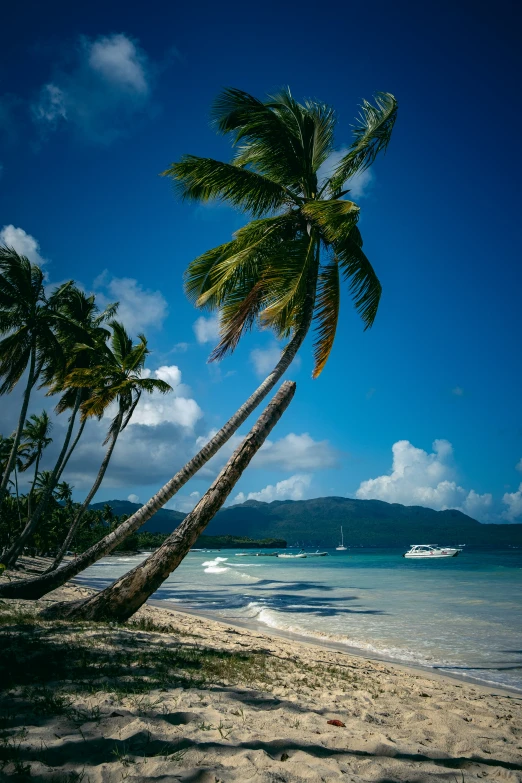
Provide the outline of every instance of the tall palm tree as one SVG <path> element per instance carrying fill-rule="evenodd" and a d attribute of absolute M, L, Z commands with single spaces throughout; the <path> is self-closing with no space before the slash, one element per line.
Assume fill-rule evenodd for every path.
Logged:
<path fill-rule="evenodd" d="M 92 354 L 96 356 L 96 363 L 91 366 L 73 369 L 66 379 L 66 384 L 73 388 L 90 388 L 91 394 L 80 406 L 82 420 L 95 416 L 100 420 L 110 406 L 115 406 L 116 411 L 104 443 L 109 445 L 93 485 L 77 514 L 50 570 L 57 568 L 71 544 L 79 524 L 84 514 L 102 482 L 118 438 L 130 421 L 143 392 L 151 393 L 158 391 L 164 394 L 172 390 L 171 386 L 163 380 L 142 377 L 142 373 L 148 353 L 147 342 L 144 335 L 138 335 L 139 342 L 134 346 L 122 323 L 111 321 L 110 325 L 112 330 L 111 345 L 97 345 L 89 349 Z"/>
<path fill-rule="evenodd" d="M 14 435 L 11 453 L 0 482 L 0 509 L 16 460 L 18 447 L 27 412 L 31 392 L 44 368 L 57 360 L 61 353 L 61 347 L 54 331 L 58 318 L 58 308 L 63 295 L 71 283 L 60 286 L 48 298 L 44 288 L 44 277 L 41 269 L 10 247 L 0 247 L 0 336 L 4 336 L 0 341 L 0 395 L 12 392 L 27 369 L 27 379 L 17 428 Z"/>
<path fill-rule="evenodd" d="M 26 422 L 22 433 L 20 447 L 25 448 L 28 452 L 23 467 L 24 471 L 34 464 L 35 466 L 33 480 L 28 494 L 27 507 L 27 516 L 29 521 L 31 518 L 31 506 L 35 488 L 35 484 L 39 471 L 40 461 L 44 450 L 53 440 L 50 435 L 53 425 L 45 409 L 39 416 L 35 414 L 31 415 Z"/>
<path fill-rule="evenodd" d="M 44 370 L 43 377 L 49 388 L 48 395 L 62 393 L 55 410 L 58 414 L 70 411 L 69 422 L 61 449 L 54 467 L 47 491 L 43 494 L 36 510 L 34 519 L 30 520 L 33 530 L 44 511 L 55 486 L 58 482 L 69 459 L 80 439 L 87 419 L 82 420 L 76 436 L 70 448 L 69 447 L 76 417 L 81 404 L 89 398 L 90 390 L 86 387 L 73 388 L 67 386 L 66 378 L 76 369 L 88 367 L 95 361 L 96 349 L 105 343 L 111 332 L 104 326 L 114 315 L 118 307 L 117 303 L 110 304 L 101 313 L 96 304 L 94 295 L 88 296 L 75 286 L 71 286 L 63 295 L 60 304 L 60 313 L 63 318 L 57 322 L 56 332 L 63 349 L 63 361 Z"/>
<path fill-rule="evenodd" d="M 262 445 L 292 400 L 296 386 L 294 382 L 286 381 L 267 406 L 246 437 L 236 450 L 209 489 L 193 510 L 156 551 L 141 564 L 92 598 L 78 602 L 55 603 L 44 615 L 54 617 L 69 617 L 77 619 L 124 621 L 137 611 L 182 561 L 198 537 L 222 506 L 253 457 Z"/>
<path fill-rule="evenodd" d="M 186 274 L 186 292 L 199 306 L 220 311 L 222 338 L 211 358 L 219 358 L 234 349 L 243 333 L 258 323 L 270 326 L 277 336 L 290 338 L 275 368 L 211 440 L 136 513 L 58 573 L 0 587 L 0 596 L 37 598 L 60 585 L 111 551 L 157 512 L 229 439 L 268 394 L 288 368 L 314 322 L 316 327 L 314 376 L 321 373 L 333 344 L 341 295 L 340 277 L 344 277 L 366 329 L 373 323 L 382 289 L 362 246 L 362 238 L 357 225 L 359 210 L 355 203 L 345 199 L 350 178 L 370 167 L 380 151 L 386 151 L 397 115 L 397 101 L 388 93 L 377 93 L 374 106 L 365 100 L 353 132 L 353 143 L 327 175 L 320 177 L 334 149 L 335 111 L 313 100 L 299 105 L 286 90 L 264 102 L 240 90 L 226 89 L 215 104 L 214 121 L 218 132 L 231 134 L 237 150 L 231 163 L 187 155 L 166 170 L 165 175 L 171 177 L 181 198 L 193 201 L 225 200 L 255 218 L 229 242 L 209 251 L 191 263 Z"/>

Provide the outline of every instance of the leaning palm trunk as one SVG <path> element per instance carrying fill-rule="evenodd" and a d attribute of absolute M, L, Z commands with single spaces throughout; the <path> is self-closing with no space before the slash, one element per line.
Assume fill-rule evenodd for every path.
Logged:
<path fill-rule="evenodd" d="M 108 554 L 128 536 L 144 524 L 162 507 L 218 452 L 268 394 L 287 370 L 303 342 L 310 326 L 312 315 L 312 308 L 310 308 L 309 318 L 291 340 L 275 368 L 248 399 L 208 443 L 168 482 L 143 506 L 117 528 L 87 550 L 73 561 L 52 572 L 30 580 L 21 580 L 0 585 L 0 597 L 36 599 L 59 587 L 98 560 Z M 315 296 L 315 280 L 310 292 L 312 303 Z"/>
<path fill-rule="evenodd" d="M 0 486 L 0 509 L 7 490 L 8 483 L 12 472 L 15 466 L 21 435 L 25 423 L 31 391 L 36 381 L 40 371 L 40 367 L 35 370 L 36 360 L 36 350 L 34 346 L 31 351 L 28 379 L 25 391 L 17 429 L 15 434 L 9 459 L 4 472 Z"/>
<path fill-rule="evenodd" d="M 56 477 L 56 483 L 58 483 L 67 464 L 81 437 L 86 423 L 85 419 L 81 421 L 81 422 L 76 436 L 68 452 L 63 460 L 59 466 L 58 473 Z"/>
<path fill-rule="evenodd" d="M 79 510 L 55 559 L 47 574 L 57 569 L 63 558 L 66 552 L 69 548 L 75 536 L 81 521 L 89 505 L 101 484 L 108 466 L 121 429 L 123 415 L 123 411 L 120 411 L 115 430 L 103 461 L 101 465 L 95 481 L 91 489 Z"/>
<path fill-rule="evenodd" d="M 59 478 L 60 467 L 67 452 L 74 424 L 75 417 L 81 401 L 81 393 L 79 389 L 76 400 L 70 419 L 63 445 L 54 468 L 51 474 L 48 485 L 33 514 L 29 516 L 28 522 L 20 536 L 14 543 L 11 548 L 6 554 L 4 561 L 8 567 L 12 567 L 16 562 L 22 550 L 25 543 L 29 537 L 34 532 L 51 496 Z M 37 477 L 40 457 L 36 460 L 35 481 Z M 30 508 L 31 497 L 34 487 L 34 481 L 33 486 L 29 495 L 28 503 Z"/>
<path fill-rule="evenodd" d="M 262 445 L 288 406 L 294 395 L 296 386 L 294 382 L 286 381 L 263 412 L 245 439 L 236 450 L 209 489 L 193 510 L 166 540 L 160 548 L 142 563 L 101 592 L 86 600 L 55 604 L 43 615 L 88 620 L 103 620 L 124 621 L 134 614 L 180 564 L 201 533 L 222 506 L 253 457 Z"/>
<path fill-rule="evenodd" d="M 38 452 L 35 463 L 35 468 L 34 475 L 30 490 L 28 494 L 27 505 L 27 517 L 28 523 L 31 519 L 32 513 L 32 500 L 38 475 L 39 468 L 41 456 L 41 452 Z"/>

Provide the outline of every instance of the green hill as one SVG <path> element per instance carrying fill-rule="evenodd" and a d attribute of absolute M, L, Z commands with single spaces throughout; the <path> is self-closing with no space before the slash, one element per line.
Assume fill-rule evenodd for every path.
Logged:
<path fill-rule="evenodd" d="M 412 543 L 465 544 L 491 547 L 511 545 L 522 546 L 522 524 L 491 525 L 483 524 L 456 510 L 437 511 L 419 506 L 406 506 L 375 500 L 359 500 L 340 497 L 326 497 L 300 501 L 275 501 L 268 503 L 250 501 L 221 510 L 206 528 L 205 534 L 215 536 L 221 535 L 246 536 L 255 539 L 275 538 L 286 540 L 290 546 L 297 542 L 311 546 L 331 547 L 338 544 L 341 524 L 344 530 L 345 543 L 349 546 L 405 546 Z M 140 529 L 152 532 L 170 533 L 185 516 L 180 512 L 162 509 Z M 139 508 L 139 504 L 123 501 L 108 501 L 115 514 L 130 514 Z M 92 508 L 103 508 L 104 503 L 97 503 Z"/>

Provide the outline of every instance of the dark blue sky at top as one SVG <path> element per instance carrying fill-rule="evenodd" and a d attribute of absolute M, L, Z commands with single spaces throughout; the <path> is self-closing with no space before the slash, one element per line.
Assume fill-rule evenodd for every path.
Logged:
<path fill-rule="evenodd" d="M 375 162 L 373 184 L 359 201 L 365 248 L 383 283 L 383 299 L 374 329 L 364 333 L 346 295 L 334 350 L 321 378 L 311 381 L 311 345 L 304 346 L 300 364 L 288 373 L 299 382 L 297 396 L 272 439 L 305 432 L 339 450 L 338 466 L 327 470 L 300 465 L 248 471 L 239 487 L 246 494 L 304 472 L 311 477 L 305 495 L 354 494 L 362 481 L 391 473 L 391 445 L 403 439 L 431 454 L 433 440 L 446 439 L 453 444 L 454 458 L 440 475 L 471 491 L 493 494 L 492 505 L 482 509 L 482 518 L 499 518 L 504 492 L 515 493 L 522 478 L 515 466 L 522 457 L 520 258 L 521 177 L 519 12 L 515 3 L 427 2 L 352 4 L 288 3 L 107 3 L 28 2 L 4 22 L 0 74 L 0 126 L 0 226 L 15 225 L 37 239 L 52 282 L 73 276 L 88 287 L 106 269 L 109 276 L 132 278 L 145 289 L 162 292 L 170 308 L 163 326 L 146 330 L 153 352 L 150 367 L 176 363 L 204 414 L 198 434 L 220 425 L 257 383 L 249 352 L 271 346 L 271 336 L 254 332 L 218 370 L 204 364 L 211 345 L 196 345 L 192 324 L 199 315 L 181 293 L 182 271 L 196 254 L 227 239 L 245 218 L 225 207 L 197 207 L 178 203 L 168 182 L 157 174 L 186 152 L 228 159 L 229 142 L 215 135 L 208 122 L 211 103 L 223 86 L 237 86 L 259 96 L 288 84 L 297 99 L 313 97 L 331 104 L 339 111 L 338 147 L 347 145 L 358 104 L 378 90 L 393 92 L 399 102 L 399 116 L 387 154 Z M 74 85 L 80 41 L 124 33 L 144 54 L 150 91 L 135 112 L 97 106 L 93 117 L 44 126 L 30 113 L 46 83 Z M 132 476 L 102 490 L 100 499 L 137 493 L 142 501 L 157 484 Z M 191 344 L 184 353 L 168 353 L 180 341 Z M 422 488 L 425 476 L 414 474 L 410 486 Z M 189 489 L 204 491 L 206 481 L 198 480 Z M 408 481 L 396 497 L 405 503 Z"/>

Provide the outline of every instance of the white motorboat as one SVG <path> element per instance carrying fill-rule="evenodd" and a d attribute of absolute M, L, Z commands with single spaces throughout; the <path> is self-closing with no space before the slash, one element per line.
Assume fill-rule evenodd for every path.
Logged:
<path fill-rule="evenodd" d="M 402 556 L 406 558 L 425 559 L 435 559 L 456 557 L 463 550 L 453 547 L 441 547 L 433 545 L 411 545 L 411 549 Z"/>
<path fill-rule="evenodd" d="M 301 552 L 300 553 L 294 554 L 278 554 L 277 557 L 280 558 L 290 559 L 301 558 L 306 558 L 308 554 Z"/>
<path fill-rule="evenodd" d="M 321 557 L 326 556 L 329 554 L 326 552 L 320 552 L 317 550 L 316 552 L 306 553 L 306 556 L 309 557 Z"/>
<path fill-rule="evenodd" d="M 339 551 L 346 551 L 348 547 L 344 546 L 343 529 L 341 525 L 341 541 L 340 545 L 336 547 L 336 550 Z"/>

